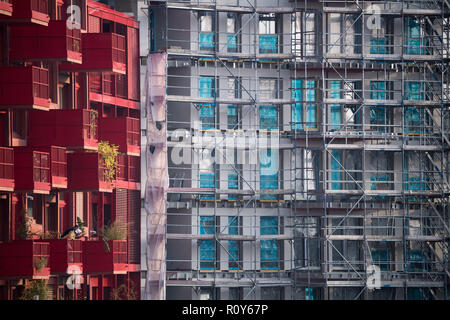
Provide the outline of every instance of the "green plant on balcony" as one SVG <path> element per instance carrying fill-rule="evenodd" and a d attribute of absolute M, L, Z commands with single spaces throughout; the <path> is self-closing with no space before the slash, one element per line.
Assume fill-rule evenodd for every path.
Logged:
<path fill-rule="evenodd" d="M 112 294 L 113 300 L 136 300 L 136 296 L 134 286 L 134 282 L 132 281 L 129 283 L 131 284 L 129 289 L 125 284 L 120 285 L 117 289 L 113 289 Z"/>
<path fill-rule="evenodd" d="M 82 232 L 83 236 L 84 234 L 85 230 L 84 226 L 85 227 L 84 223 L 79 216 L 78 218 L 77 216 L 77 224 Z"/>
<path fill-rule="evenodd" d="M 90 121 L 89 123 L 91 136 L 89 137 L 93 139 L 95 138 L 97 133 L 96 130 L 97 125 L 98 121 L 98 113 L 94 110 L 90 110 Z"/>
<path fill-rule="evenodd" d="M 100 155 L 104 165 L 105 169 L 105 175 L 106 181 L 111 182 L 115 179 L 117 170 L 118 160 L 118 146 L 111 144 L 107 141 L 100 141 L 98 144 L 98 151 Z"/>
<path fill-rule="evenodd" d="M 28 282 L 28 283 L 21 297 L 20 296 L 20 300 L 33 300 L 35 296 L 39 296 L 39 300 L 49 300 L 50 296 L 50 292 L 47 286 L 47 285 L 46 281 L 42 280 L 35 280 Z"/>
<path fill-rule="evenodd" d="M 40 258 L 36 258 L 34 261 L 34 267 L 38 272 L 45 268 L 47 266 L 48 262 L 48 258 L 46 257 L 42 257 Z"/>
<path fill-rule="evenodd" d="M 108 241 L 117 240 L 126 240 L 127 234 L 127 228 L 126 224 L 119 225 L 116 221 L 104 227 L 101 231 L 101 235 L 103 239 L 106 252 L 110 252 L 110 248 L 108 242 Z"/>

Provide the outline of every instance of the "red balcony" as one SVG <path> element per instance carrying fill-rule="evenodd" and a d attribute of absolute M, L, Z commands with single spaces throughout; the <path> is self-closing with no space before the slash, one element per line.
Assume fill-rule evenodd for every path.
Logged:
<path fill-rule="evenodd" d="M 123 117 L 119 118 L 99 118 L 99 134 L 100 140 L 108 141 L 113 144 L 119 146 L 119 152 L 125 153 L 128 155 L 140 156 L 140 128 L 139 119 L 127 117 Z"/>
<path fill-rule="evenodd" d="M 126 46 L 125 37 L 121 35 L 113 33 L 89 33 L 85 34 L 82 34 L 82 51 L 83 63 L 79 65 L 71 64 L 60 65 L 60 70 L 83 72 L 113 72 L 121 74 L 126 74 Z"/>
<path fill-rule="evenodd" d="M 79 29 L 69 29 L 66 25 L 66 20 L 50 20 L 48 27 L 40 26 L 19 26 L 11 27 L 11 40 L 10 57 L 12 60 L 27 61 L 37 60 L 39 61 L 44 60 L 76 63 L 80 64 L 82 62 L 81 47 L 81 33 Z"/>
<path fill-rule="evenodd" d="M 106 250 L 105 245 L 103 241 L 85 241 L 83 251 L 84 271 L 88 273 L 103 273 L 124 274 L 128 271 L 127 258 L 127 241 L 123 240 L 111 240 L 113 241 L 108 241 L 109 251 Z"/>
<path fill-rule="evenodd" d="M 72 110 L 51 110 L 47 113 L 32 111 L 29 115 L 29 144 L 35 146 L 41 146 L 56 145 L 71 148 L 93 150 L 97 150 L 97 124 L 98 120 L 96 111 L 84 109 L 76 109 Z"/>
<path fill-rule="evenodd" d="M 113 181 L 108 181 L 106 174 L 107 171 L 103 164 L 101 157 L 98 153 L 88 152 L 81 152 L 79 153 L 68 154 L 68 188 L 72 190 L 108 192 L 112 192 L 113 188 Z"/>
<path fill-rule="evenodd" d="M 49 0 L 13 0 L 12 16 L 6 21 L 16 23 L 27 24 L 31 23 L 40 25 L 47 26 L 50 20 L 48 12 L 49 6 Z M 3 2 L 12 2 L 9 0 L 5 1 L 1 0 Z"/>
<path fill-rule="evenodd" d="M 50 244 L 42 241 L 26 240 L 18 240 L 8 243 L 0 243 L 0 277 L 23 278 L 31 278 L 35 279 L 44 278 L 48 278 L 50 274 L 50 265 L 49 261 L 50 255 Z"/>
<path fill-rule="evenodd" d="M 50 103 L 49 94 L 49 74 L 47 69 L 33 66 L 20 66 L 16 67 L 0 67 L 0 106 L 5 106 L 17 108 L 21 108 L 43 110 L 49 110 Z"/>
<path fill-rule="evenodd" d="M 128 156 L 123 154 L 119 154 L 118 159 L 118 168 L 116 178 L 116 187 L 118 188 L 136 190 L 140 189 L 140 158 L 136 156 Z"/>
<path fill-rule="evenodd" d="M 14 167 L 15 189 L 19 191 L 26 191 L 34 193 L 48 194 L 51 188 L 50 177 L 50 153 L 33 150 L 29 148 L 17 147 L 14 150 Z"/>
<path fill-rule="evenodd" d="M 14 191 L 14 151 L 12 148 L 0 147 L 0 191 Z"/>
<path fill-rule="evenodd" d="M 0 15 L 2 15 L 11 16 L 13 11 L 13 6 L 12 8 L 11 0 L 0 0 Z"/>
<path fill-rule="evenodd" d="M 47 152 L 50 154 L 50 172 L 51 186 L 52 188 L 63 189 L 67 188 L 67 162 L 66 147 L 51 146 L 46 147 L 33 147 L 37 150 Z"/>
<path fill-rule="evenodd" d="M 52 273 L 70 273 L 75 270 L 81 273 L 83 270 L 83 240 L 73 239 L 53 239 L 49 240 L 44 240 L 50 244 L 51 253 L 50 258 L 50 267 Z"/>

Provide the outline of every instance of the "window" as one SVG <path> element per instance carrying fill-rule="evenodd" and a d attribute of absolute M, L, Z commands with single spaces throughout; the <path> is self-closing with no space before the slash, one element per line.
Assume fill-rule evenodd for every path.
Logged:
<path fill-rule="evenodd" d="M 337 13 L 330 13 L 328 16 L 327 46 L 326 53 L 333 54 L 343 53 L 352 54 L 357 54 L 361 53 L 362 42 L 361 37 L 361 19 L 359 15 L 349 15 Z"/>
<path fill-rule="evenodd" d="M 215 129 L 215 106 L 214 102 L 209 104 L 199 104 L 199 114 L 201 122 L 201 129 Z M 214 77 L 206 76 L 200 76 L 199 81 L 199 97 L 208 98 L 215 98 L 215 81 Z"/>
<path fill-rule="evenodd" d="M 370 106 L 370 123 L 373 125 L 371 129 L 384 133 L 393 131 L 391 126 L 393 114 L 392 113 L 392 108 L 385 107 L 381 106 Z M 370 86 L 370 93 L 371 99 L 378 100 L 385 100 L 393 98 L 393 81 L 371 81 Z"/>
<path fill-rule="evenodd" d="M 297 56 L 305 57 L 306 56 L 315 56 L 317 52 L 316 49 L 317 28 L 316 27 L 316 17 L 315 13 L 311 12 L 297 12 L 292 15 L 292 28 L 293 32 L 292 47 L 292 52 Z"/>
<path fill-rule="evenodd" d="M 261 287 L 261 300 L 283 300 L 283 288 L 281 287 Z"/>
<path fill-rule="evenodd" d="M 342 120 L 342 106 L 339 104 L 331 104 L 330 107 L 330 129 L 333 130 L 337 130 L 341 128 Z M 342 90 L 341 81 L 337 80 L 333 80 L 329 82 L 330 88 L 330 95 L 329 95 L 331 99 L 338 99 L 336 100 L 342 99 Z"/>
<path fill-rule="evenodd" d="M 356 240 L 349 240 L 332 240 L 332 245 L 330 249 L 332 253 L 332 269 L 346 270 L 351 271 L 353 270 L 349 263 L 357 270 L 364 268 L 364 263 L 362 256 L 361 242 Z M 339 217 L 337 218 L 331 219 L 331 223 L 329 233 L 333 232 L 334 235 L 362 235 L 362 219 L 359 218 Z"/>
<path fill-rule="evenodd" d="M 278 241 L 275 239 L 268 240 L 260 240 L 260 251 L 261 269 L 268 269 L 272 270 L 274 269 L 278 269 L 279 251 Z M 260 217 L 260 235 L 278 235 L 278 217 Z"/>
<path fill-rule="evenodd" d="M 370 40 L 370 54 L 392 54 L 394 50 L 393 44 L 394 40 L 394 36 L 393 19 L 389 17 L 381 16 L 378 18 L 381 19 L 381 28 L 373 28 Z"/>
<path fill-rule="evenodd" d="M 295 219 L 294 238 L 294 244 L 295 264 L 296 268 L 320 267 L 320 255 L 319 220 L 315 217 L 299 217 Z"/>
<path fill-rule="evenodd" d="M 216 265 L 216 245 L 215 240 L 200 240 L 200 270 L 212 270 L 216 268 L 215 263 Z M 200 234 L 214 234 L 215 224 L 215 220 L 213 216 L 200 216 Z"/>
<path fill-rule="evenodd" d="M 259 105 L 260 130 L 274 130 L 278 129 L 278 106 L 274 105 Z M 259 90 L 260 100 L 268 102 L 278 98 L 279 86 L 278 79 L 263 79 L 265 78 L 259 80 Z"/>
<path fill-rule="evenodd" d="M 231 270 L 235 270 L 240 269 L 240 248 L 239 241 L 234 240 L 230 240 L 229 242 L 228 240 L 229 264 L 229 269 Z M 231 216 L 229 217 L 228 218 L 228 230 L 230 235 L 236 235 L 240 234 L 240 228 L 239 217 L 235 216 Z"/>
<path fill-rule="evenodd" d="M 19 110 L 13 109 L 12 115 L 13 121 L 13 127 L 12 134 L 14 139 L 20 139 L 25 140 L 27 137 L 27 112 L 24 110 Z"/>
<path fill-rule="evenodd" d="M 228 129 L 240 129 L 241 125 L 240 121 L 241 111 L 238 105 L 228 105 L 227 114 L 227 123 Z M 233 99 L 237 99 L 241 98 L 241 93 L 240 78 L 230 77 L 227 80 L 228 90 L 228 94 L 229 98 Z"/>
<path fill-rule="evenodd" d="M 200 28 L 199 37 L 199 49 L 206 51 L 213 51 L 215 48 L 215 16 L 213 12 L 199 12 L 199 30 Z"/>
<path fill-rule="evenodd" d="M 430 51 L 429 36 L 425 30 L 425 21 L 415 18 L 405 17 L 405 44 L 404 53 L 412 55 L 419 55 L 430 54 L 429 49 Z"/>
<path fill-rule="evenodd" d="M 330 158 L 331 162 L 331 189 L 334 190 L 341 190 L 342 188 L 342 182 L 341 184 L 342 176 L 342 171 L 341 167 L 342 159 L 342 151 L 340 150 L 333 150 L 332 149 Z"/>
<path fill-rule="evenodd" d="M 278 189 L 278 151 L 269 149 L 265 149 L 260 151 L 259 155 L 260 159 L 260 189 Z M 260 195 L 260 200 L 275 200 L 277 199 L 276 195 L 266 194 L 268 195 Z"/>
<path fill-rule="evenodd" d="M 240 52 L 240 15 L 233 13 L 228 13 L 227 16 L 227 51 L 230 52 Z"/>
<path fill-rule="evenodd" d="M 276 16 L 273 12 L 269 14 L 261 14 L 259 18 L 259 53 L 278 53 L 278 38 L 277 31 Z"/>
<path fill-rule="evenodd" d="M 217 181 L 215 181 L 215 171 L 214 152 L 208 149 L 204 149 L 200 155 L 201 159 L 199 165 L 199 184 L 200 188 L 215 188 L 217 185 Z M 211 195 L 202 195 L 200 199 L 212 199 L 215 198 Z"/>
<path fill-rule="evenodd" d="M 316 80 L 311 80 L 297 79 L 292 81 L 292 97 L 295 102 L 292 106 L 292 128 L 299 130 L 318 130 L 318 120 L 317 116 L 318 112 L 318 106 L 316 102 Z"/>

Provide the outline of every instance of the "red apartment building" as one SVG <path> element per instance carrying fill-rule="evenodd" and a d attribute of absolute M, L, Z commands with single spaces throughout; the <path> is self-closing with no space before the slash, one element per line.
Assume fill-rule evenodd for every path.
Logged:
<path fill-rule="evenodd" d="M 123 292 L 134 293 L 139 300 L 140 260 L 140 125 L 139 54 L 138 23 L 128 15 L 115 11 L 106 5 L 90 0 L 0 0 L 0 234 L 0 299 L 19 299 L 23 291 L 35 280 L 44 280 L 53 299 L 111 299 L 119 287 Z M 119 147 L 116 176 L 108 179 L 107 168 L 97 147 L 104 140 Z M 128 232 L 125 240 L 111 240 L 107 251 L 101 236 L 102 228 L 115 221 Z M 77 217 L 83 221 L 87 236 L 80 239 L 61 239 L 54 234 L 62 233 L 77 222 Z M 81 7 L 81 28 L 70 29 L 67 24 L 69 4 Z M 81 270 L 81 289 L 70 290 L 65 284 L 74 266 Z M 22 232 L 25 215 L 32 218 L 30 228 L 35 234 L 27 236 Z"/>

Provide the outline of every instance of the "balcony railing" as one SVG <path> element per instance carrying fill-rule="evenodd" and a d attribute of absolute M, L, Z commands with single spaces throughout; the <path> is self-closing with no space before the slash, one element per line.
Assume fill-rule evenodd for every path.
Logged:
<path fill-rule="evenodd" d="M 85 241 L 83 250 L 84 260 L 84 271 L 88 273 L 95 273 L 108 272 L 116 274 L 121 274 L 126 273 L 128 269 L 127 260 L 127 240 L 113 240 L 107 242 L 107 249 L 103 241 Z"/>
<path fill-rule="evenodd" d="M 13 1 L 12 18 L 14 22 L 31 23 L 40 25 L 47 26 L 49 22 L 49 17 L 48 6 L 49 0 L 17 0 Z"/>
<path fill-rule="evenodd" d="M 114 181 L 109 181 L 107 173 L 100 155 L 98 153 L 86 152 L 77 152 L 79 153 L 68 154 L 68 168 L 69 172 L 68 183 L 68 188 L 74 190 L 108 192 L 112 192 L 114 186 L 113 185 Z"/>
<path fill-rule="evenodd" d="M 117 118 L 100 118 L 99 123 L 100 131 L 99 135 L 101 140 L 105 140 L 115 145 L 119 146 L 119 152 L 125 153 L 131 155 L 140 156 L 140 126 L 139 119 L 128 117 L 119 117 Z"/>
<path fill-rule="evenodd" d="M 0 277 L 35 278 L 47 278 L 50 274 L 50 265 L 49 261 L 50 255 L 50 247 L 49 243 L 31 240 L 18 240 L 8 243 L 0 243 Z"/>
<path fill-rule="evenodd" d="M 14 151 L 12 148 L 0 147 L 0 191 L 14 191 Z"/>
<path fill-rule="evenodd" d="M 22 108 L 42 110 L 48 110 L 50 105 L 49 92 L 49 73 L 47 69 L 33 66 L 23 66 L 21 67 L 4 67 L 0 68 L 0 105 L 16 108 Z"/>
<path fill-rule="evenodd" d="M 81 45 L 81 31 L 78 29 L 69 29 L 66 24 L 66 20 L 51 20 L 47 26 L 32 26 L 30 27 L 16 26 L 11 27 L 11 45 L 10 56 L 12 60 L 26 61 L 31 60 L 47 60 L 63 62 L 82 63 Z"/>
<path fill-rule="evenodd" d="M 117 178 L 116 185 L 119 188 L 137 190 L 140 186 L 139 182 L 140 180 L 140 158 L 135 156 L 128 156 L 124 154 L 119 154 L 118 158 L 118 162 L 117 169 L 118 167 L 116 178 Z"/>
<path fill-rule="evenodd" d="M 12 14 L 13 9 L 12 4 L 10 0 L 0 0 L 0 15 L 2 15 L 11 16 Z"/>
<path fill-rule="evenodd" d="M 31 145 L 38 146 L 45 146 L 52 145 L 63 146 L 67 148 L 79 148 L 93 150 L 97 149 L 98 120 L 97 112 L 93 110 L 83 109 L 76 109 L 74 110 L 51 110 L 45 113 L 39 112 L 30 112 L 29 141 Z"/>
<path fill-rule="evenodd" d="M 91 74 L 89 81 L 89 87 L 91 92 L 104 95 L 117 97 L 127 99 L 128 95 L 127 79 L 126 75 L 116 74 L 117 75 L 104 73 L 102 74 Z"/>
<path fill-rule="evenodd" d="M 51 188 L 50 179 L 50 153 L 32 150 L 28 148 L 18 147 L 14 149 L 14 158 L 15 162 L 14 166 L 15 186 L 15 190 L 26 191 L 30 191 L 34 193 L 41 193 L 48 194 Z"/>
<path fill-rule="evenodd" d="M 53 239 L 49 240 L 45 240 L 50 244 L 51 251 L 50 260 L 51 273 L 70 273 L 70 268 L 77 268 L 80 273 L 83 271 L 83 240 L 75 239 Z"/>
<path fill-rule="evenodd" d="M 124 36 L 112 33 L 87 33 L 81 35 L 83 63 L 79 64 L 62 64 L 59 70 L 83 72 L 113 72 L 122 74 L 126 74 L 126 44 Z"/>

